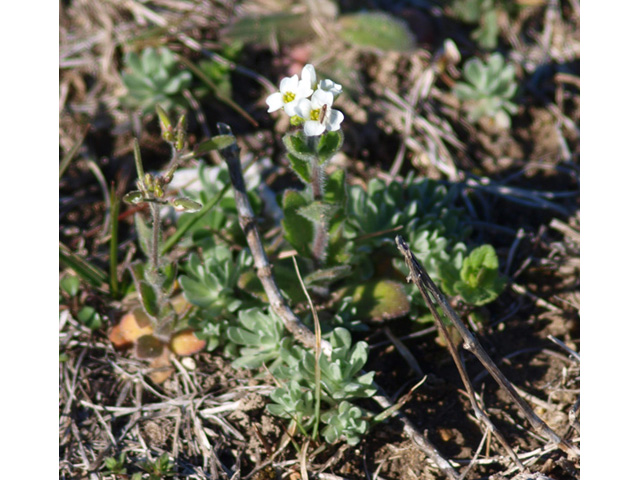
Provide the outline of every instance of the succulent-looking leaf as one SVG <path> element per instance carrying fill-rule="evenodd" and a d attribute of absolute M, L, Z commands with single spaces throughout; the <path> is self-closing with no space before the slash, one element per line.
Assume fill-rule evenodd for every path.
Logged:
<path fill-rule="evenodd" d="M 340 37 L 347 42 L 361 48 L 388 51 L 412 51 L 415 47 L 415 38 L 404 21 L 385 13 L 379 12 L 362 12 L 364 13 L 349 14 L 340 16 L 338 20 Z"/>
<path fill-rule="evenodd" d="M 400 317 L 407 314 L 410 308 L 410 303 L 403 285 L 395 281 L 384 279 L 383 280 L 375 279 L 363 283 L 355 287 L 349 287 L 344 292 L 344 296 L 352 297 L 353 304 L 356 308 L 356 315 L 365 319 L 369 319 L 377 322 Z"/>
<path fill-rule="evenodd" d="M 140 191 L 136 190 L 126 194 L 123 198 L 124 202 L 129 204 L 131 205 L 135 205 L 141 202 L 144 198 L 144 193 Z"/>
<path fill-rule="evenodd" d="M 197 212 L 202 208 L 202 204 L 185 197 L 181 197 L 173 200 L 172 204 L 177 211 L 186 212 Z"/>
<path fill-rule="evenodd" d="M 92 307 L 88 306 L 84 306 L 77 314 L 78 320 L 83 324 L 92 330 L 96 330 L 102 326 L 102 320 L 100 314 Z"/>
<path fill-rule="evenodd" d="M 68 275 L 60 280 L 60 288 L 66 292 L 70 297 L 75 297 L 79 290 L 80 281 L 78 277 L 73 275 Z"/>

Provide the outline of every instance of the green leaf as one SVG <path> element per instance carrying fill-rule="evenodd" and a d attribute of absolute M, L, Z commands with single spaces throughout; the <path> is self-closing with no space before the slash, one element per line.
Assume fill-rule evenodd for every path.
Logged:
<path fill-rule="evenodd" d="M 103 323 L 101 318 L 97 311 L 92 307 L 88 306 L 84 306 L 78 313 L 77 317 L 80 322 L 91 329 L 91 330 L 95 330 L 101 328 Z"/>
<path fill-rule="evenodd" d="M 292 155 L 297 157 L 301 160 L 312 161 L 316 158 L 316 153 L 312 146 L 308 141 L 307 137 L 300 133 L 296 134 L 288 134 L 283 138 L 283 142 L 288 152 Z"/>
<path fill-rule="evenodd" d="M 78 277 L 72 275 L 68 275 L 60 280 L 60 288 L 64 291 L 71 297 L 75 297 L 79 290 L 80 281 Z"/>
<path fill-rule="evenodd" d="M 349 265 L 337 265 L 337 266 L 316 270 L 304 278 L 304 283 L 307 285 L 329 283 L 347 277 L 351 272 L 353 268 Z"/>
<path fill-rule="evenodd" d="M 155 290 L 149 282 L 145 278 L 145 265 L 140 262 L 136 262 L 130 266 L 130 270 L 134 279 L 135 285 L 142 305 L 147 313 L 156 319 L 160 313 L 160 307 L 158 304 L 158 298 Z"/>
<path fill-rule="evenodd" d="M 328 132 L 321 136 L 318 142 L 317 149 L 317 154 L 319 158 L 319 164 L 322 164 L 333 157 L 341 148 L 344 140 L 344 135 L 341 129 L 336 131 Z"/>
<path fill-rule="evenodd" d="M 464 301 L 469 304 L 478 306 L 483 305 L 492 301 L 501 293 L 507 281 L 499 275 L 498 266 L 499 268 L 498 259 L 495 250 L 491 245 L 483 245 L 473 250 L 468 257 L 464 259 L 460 276 L 460 280 L 454 284 L 454 290 L 461 295 Z"/>
<path fill-rule="evenodd" d="M 345 41 L 359 48 L 387 51 L 412 51 L 415 47 L 415 40 L 414 36 L 404 21 L 385 13 L 379 12 L 364 12 L 353 14 L 341 15 L 338 20 L 339 28 L 339 36 Z"/>
<path fill-rule="evenodd" d="M 134 216 L 134 222 L 138 239 L 138 243 L 145 255 L 149 258 L 151 253 L 150 243 L 151 241 L 152 232 L 151 228 L 147 225 L 142 215 L 137 212 Z"/>
<path fill-rule="evenodd" d="M 290 153 L 287 156 L 290 162 L 292 168 L 295 173 L 299 176 L 302 181 L 307 183 L 307 184 L 311 183 L 311 171 L 310 162 L 306 160 L 297 157 Z"/>
<path fill-rule="evenodd" d="M 180 198 L 173 199 L 171 203 L 176 210 L 182 212 L 197 212 L 202 208 L 202 204 L 185 197 L 178 197 Z"/>
<path fill-rule="evenodd" d="M 90 263 L 89 261 L 72 252 L 64 245 L 60 243 L 59 248 L 59 261 L 72 269 L 84 280 L 94 287 L 99 287 L 108 281 L 108 276 L 104 271 Z"/>
<path fill-rule="evenodd" d="M 206 141 L 205 141 L 198 145 L 194 151 L 194 156 L 199 156 L 210 151 L 216 150 L 217 151 L 229 147 L 237 142 L 234 135 L 217 135 Z"/>
<path fill-rule="evenodd" d="M 306 40 L 309 40 L 315 36 L 314 31 L 310 24 L 308 15 L 293 13 L 275 13 L 271 14 L 258 16 L 247 16 L 237 19 L 231 26 L 226 28 L 221 32 L 223 37 L 233 40 L 239 40 L 247 43 L 263 45 L 265 47 L 273 44 L 274 40 L 279 44 L 290 44 L 299 43 Z"/>
<path fill-rule="evenodd" d="M 305 197 L 297 191 L 289 190 L 285 192 L 283 200 L 283 213 L 284 217 L 282 223 L 285 239 L 297 250 L 300 255 L 310 258 L 312 256 L 311 247 L 313 240 L 314 225 L 310 221 L 298 213 L 298 209 L 307 205 L 308 203 Z"/>
<path fill-rule="evenodd" d="M 356 316 L 363 317 L 378 322 L 403 316 L 408 313 L 410 306 L 409 298 L 405 292 L 404 287 L 401 283 L 395 281 L 384 279 L 383 280 L 375 279 L 354 287 L 349 287 L 344 290 L 342 294 L 343 297 L 352 297 L 352 302 L 356 309 Z"/>
<path fill-rule="evenodd" d="M 315 201 L 297 209 L 298 214 L 310 221 L 317 224 L 328 223 L 335 211 L 336 207 L 332 205 L 319 201 Z"/>
<path fill-rule="evenodd" d="M 137 286 L 141 301 L 142 304 L 147 313 L 153 317 L 157 318 L 160 313 L 160 309 L 158 303 L 158 299 L 155 291 L 153 287 L 147 282 L 143 280 L 139 282 Z"/>
<path fill-rule="evenodd" d="M 326 178 L 324 200 L 329 203 L 341 206 L 346 205 L 347 196 L 346 189 L 346 178 L 345 171 L 341 169 L 337 169 Z"/>

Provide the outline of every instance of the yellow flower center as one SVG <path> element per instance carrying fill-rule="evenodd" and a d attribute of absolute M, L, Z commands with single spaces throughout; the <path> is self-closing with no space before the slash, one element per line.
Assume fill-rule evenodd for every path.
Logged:
<path fill-rule="evenodd" d="M 283 99 L 284 103 L 289 103 L 295 99 L 296 95 L 295 93 L 291 92 L 285 92 L 283 95 Z"/>
<path fill-rule="evenodd" d="M 322 109 L 315 109 L 310 111 L 310 119 L 314 121 L 319 121 L 322 111 Z"/>

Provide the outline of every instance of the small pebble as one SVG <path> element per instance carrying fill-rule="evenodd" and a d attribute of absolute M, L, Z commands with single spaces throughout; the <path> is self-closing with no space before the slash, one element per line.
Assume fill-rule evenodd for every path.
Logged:
<path fill-rule="evenodd" d="M 188 370 L 192 371 L 196 369 L 196 364 L 195 360 L 191 357 L 186 357 L 181 360 L 181 364 Z"/>

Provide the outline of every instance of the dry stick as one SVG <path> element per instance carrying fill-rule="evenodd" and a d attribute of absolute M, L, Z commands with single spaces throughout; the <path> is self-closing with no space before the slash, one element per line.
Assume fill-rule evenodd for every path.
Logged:
<path fill-rule="evenodd" d="M 445 339 L 449 352 L 452 357 L 457 368 L 471 403 L 472 408 L 477 419 L 483 423 L 488 431 L 493 433 L 502 445 L 508 454 L 521 471 L 524 471 L 524 466 L 501 433 L 495 426 L 478 402 L 475 391 L 472 385 L 464 364 L 460 356 L 457 348 L 454 344 L 448 331 L 445 327 L 443 322 L 435 306 L 419 282 L 420 273 L 417 273 L 417 280 L 414 276 L 414 271 L 415 267 L 410 266 L 411 278 L 419 289 L 431 313 L 437 321 L 438 329 Z M 411 265 L 406 253 L 412 254 L 401 237 L 397 236 L 396 241 L 401 251 L 405 256 L 406 264 Z M 403 244 L 403 248 L 399 246 Z"/>
<path fill-rule="evenodd" d="M 308 348 L 314 349 L 316 342 L 315 335 L 300 321 L 287 304 L 273 278 L 271 266 L 268 260 L 259 235 L 254 215 L 247 196 L 239 156 L 239 149 L 236 143 L 220 151 L 228 167 L 231 181 L 234 190 L 240 225 L 247 239 L 253 258 L 258 277 L 261 282 L 273 310 L 283 322 L 288 331 L 300 342 Z M 447 477 L 453 480 L 458 480 L 458 475 L 451 465 L 423 435 L 419 433 L 408 418 L 397 410 L 394 414 L 404 425 L 404 431 L 417 447 L 427 455 Z M 379 393 L 372 398 L 385 410 L 392 407 L 392 403 L 381 388 L 374 383 Z M 223 123 L 217 123 L 219 134 L 232 135 L 231 127 Z M 329 356 L 331 352 L 331 346 L 326 340 L 322 340 L 322 351 Z"/>
<path fill-rule="evenodd" d="M 566 452 L 571 455 L 579 456 L 580 450 L 575 446 L 570 444 L 553 431 L 542 419 L 538 417 L 527 403 L 516 391 L 510 382 L 498 368 L 475 337 L 465 326 L 446 298 L 435 285 L 401 236 L 396 236 L 397 247 L 404 257 L 410 272 L 409 278 L 417 287 L 437 320 L 442 322 L 429 297 L 429 292 L 459 332 L 464 341 L 463 347 L 475 355 L 498 383 L 509 395 L 536 431 L 557 445 Z"/>

